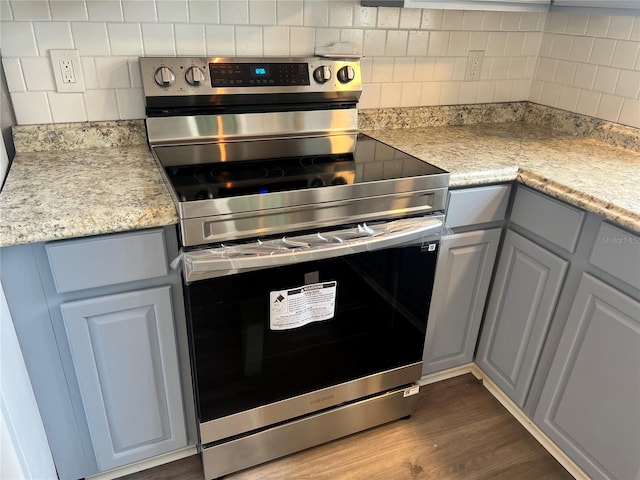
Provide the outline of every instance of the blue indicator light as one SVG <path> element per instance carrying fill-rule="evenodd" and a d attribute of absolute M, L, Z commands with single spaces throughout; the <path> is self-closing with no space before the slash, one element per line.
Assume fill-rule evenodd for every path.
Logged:
<path fill-rule="evenodd" d="M 269 190 L 265 188 L 261 188 L 260 190 L 259 188 L 259 193 L 262 194 L 270 193 L 269 192 Z"/>
<path fill-rule="evenodd" d="M 254 70 L 255 75 L 266 75 L 266 68 L 262 67 L 256 67 Z"/>

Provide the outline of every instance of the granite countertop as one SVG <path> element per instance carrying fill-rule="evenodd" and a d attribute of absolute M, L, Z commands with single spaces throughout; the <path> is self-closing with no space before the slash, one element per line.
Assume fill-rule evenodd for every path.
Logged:
<path fill-rule="evenodd" d="M 20 147 L 0 196 L 0 246 L 37 242 L 109 233 L 175 224 L 178 220 L 174 202 L 158 166 L 144 143 L 144 123 L 138 122 L 124 125 L 90 125 L 57 127 L 45 126 L 22 128 L 14 134 Z M 632 149 L 613 146 L 600 140 L 576 136 L 521 121 L 515 122 L 410 128 L 366 129 L 365 133 L 450 172 L 451 188 L 512 181 L 516 180 L 559 199 L 600 215 L 632 231 L 640 232 L 640 196 L 637 192 L 640 181 L 640 153 Z"/>
<path fill-rule="evenodd" d="M 640 153 L 590 138 L 578 137 L 522 122 L 511 123 L 376 130 L 365 131 L 369 135 L 450 172 L 450 188 L 461 187 L 516 180 L 537 190 L 586 210 L 600 215 L 632 231 L 640 232 Z"/>
<path fill-rule="evenodd" d="M 175 224 L 178 220 L 175 206 L 158 168 L 146 145 L 129 145 L 120 147 L 20 153 L 15 158 L 0 197 L 0 246 L 28 243 L 109 233 Z"/>

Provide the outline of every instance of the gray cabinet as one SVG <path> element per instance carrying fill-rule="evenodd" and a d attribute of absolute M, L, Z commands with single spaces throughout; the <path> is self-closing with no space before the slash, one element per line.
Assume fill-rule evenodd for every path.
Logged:
<path fill-rule="evenodd" d="M 425 342 L 423 374 L 429 374 L 469 363 L 473 360 L 474 352 L 495 259 L 501 234 L 501 228 L 474 231 L 443 237 L 441 243 Z"/>
<path fill-rule="evenodd" d="M 2 282 L 59 478 L 69 480 L 91 476 L 105 470 L 194 444 L 197 436 L 194 412 L 181 274 L 169 268 L 169 261 L 179 253 L 175 226 L 160 228 L 60 241 L 12 246 L 0 249 Z"/>
<path fill-rule="evenodd" d="M 423 358 L 423 376 L 464 365 L 472 362 L 483 313 L 502 231 L 502 225 L 508 205 L 511 185 L 491 185 L 481 187 L 454 189 L 449 192 L 446 223 L 451 234 L 443 237 L 441 241 L 426 334 Z"/>
<path fill-rule="evenodd" d="M 487 309 L 475 362 L 569 458 L 592 479 L 622 479 L 640 478 L 640 334 L 640 238 L 576 208 L 522 186 L 518 186 Z"/>
<path fill-rule="evenodd" d="M 519 406 L 523 407 L 541 353 L 568 266 L 568 262 L 513 231 L 508 231 L 503 245 L 476 357 L 476 364 Z"/>
<path fill-rule="evenodd" d="M 585 272 L 579 286 L 534 416 L 535 423 L 593 479 L 640 479 L 640 303 Z M 627 260 L 640 268 L 640 260 L 636 257 Z"/>
<path fill-rule="evenodd" d="M 60 306 L 79 387 L 99 470 L 104 471 L 186 446 L 185 422 L 183 413 L 171 300 L 170 286 L 124 293 L 64 303 Z"/>

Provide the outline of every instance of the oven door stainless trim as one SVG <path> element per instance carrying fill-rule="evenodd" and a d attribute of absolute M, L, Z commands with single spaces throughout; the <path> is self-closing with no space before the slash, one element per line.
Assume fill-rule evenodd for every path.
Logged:
<path fill-rule="evenodd" d="M 252 211 L 232 214 L 204 216 L 199 218 L 181 218 L 180 225 L 182 245 L 191 246 L 256 237 L 261 237 L 303 230 L 351 224 L 358 222 L 386 219 L 394 219 L 411 215 L 429 214 L 444 211 L 447 194 L 446 187 L 432 190 L 364 198 L 355 198 L 348 200 L 316 203 L 289 207 L 271 208 L 261 208 Z"/>
<path fill-rule="evenodd" d="M 391 391 L 347 405 L 342 406 L 260 432 L 203 449 L 202 460 L 205 479 L 213 479 L 277 458 L 386 423 L 406 417 L 414 413 L 420 396 L 416 394 L 407 395 L 408 388 L 404 388 Z"/>
<path fill-rule="evenodd" d="M 389 390 L 418 381 L 421 376 L 422 361 L 361 378 L 256 408 L 200 424 L 201 444 L 205 444 L 265 427 L 331 407 Z"/>
<path fill-rule="evenodd" d="M 268 268 L 315 260 L 319 260 L 410 244 L 426 237 L 435 235 L 439 238 L 444 222 L 442 214 L 426 217 L 405 219 L 377 224 L 371 227 L 361 226 L 358 234 L 353 227 L 329 232 L 323 232 L 321 238 L 314 239 L 312 235 L 306 235 L 287 237 L 285 241 L 269 241 L 262 244 L 252 243 L 230 247 L 223 246 L 183 253 L 184 270 L 186 282 L 234 274 L 264 268 Z"/>

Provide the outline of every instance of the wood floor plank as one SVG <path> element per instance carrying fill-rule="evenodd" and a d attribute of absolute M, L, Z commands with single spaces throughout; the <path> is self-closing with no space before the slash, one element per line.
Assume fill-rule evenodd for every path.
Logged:
<path fill-rule="evenodd" d="M 417 410 L 411 418 L 393 422 L 227 476 L 225 480 L 421 480 L 541 480 L 571 480 L 571 476 L 507 411 L 472 375 L 468 374 L 422 387 L 419 397 Z M 167 479 L 194 480 L 203 478 L 199 457 L 195 456 L 153 469 L 124 477 L 123 480 L 152 480 Z"/>

